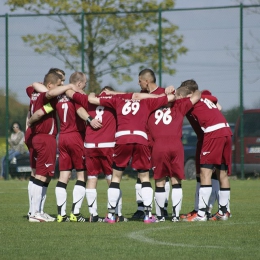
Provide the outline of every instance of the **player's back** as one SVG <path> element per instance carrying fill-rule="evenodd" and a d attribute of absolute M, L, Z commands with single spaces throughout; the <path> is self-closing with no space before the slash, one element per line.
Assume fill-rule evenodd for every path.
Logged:
<path fill-rule="evenodd" d="M 206 98 L 201 98 L 194 106 L 192 110 L 189 112 L 192 114 L 199 124 L 204 133 L 204 136 L 209 135 L 207 136 L 216 137 L 230 135 L 232 135 L 232 132 L 225 118 L 221 112 L 213 102 Z"/>
<path fill-rule="evenodd" d="M 116 123 L 116 117 L 115 110 L 111 108 L 98 105 L 90 104 L 89 102 L 88 107 L 88 112 L 91 117 L 97 119 L 102 123 L 102 127 L 97 129 L 92 128 L 90 125 L 87 125 L 85 140 L 86 143 L 96 143 L 113 142 L 115 141 Z"/>
<path fill-rule="evenodd" d="M 57 101 L 56 108 L 60 123 L 60 133 L 64 133 L 77 132 L 78 130 L 77 123 L 76 125 L 76 120 L 77 116 L 74 102 L 73 102 L 65 95 L 61 95 L 56 98 L 58 99 Z"/>
<path fill-rule="evenodd" d="M 113 107 L 116 111 L 117 119 L 117 128 L 116 139 L 117 143 L 139 143 L 147 145 L 147 141 L 146 126 L 149 114 L 154 110 L 159 107 L 165 105 L 167 102 L 167 97 L 145 99 L 143 100 L 137 100 L 118 98 L 119 97 L 104 98 L 100 97 L 101 105 Z"/>
<path fill-rule="evenodd" d="M 181 99 L 176 101 L 169 106 L 162 107 L 151 113 L 148 120 L 148 128 L 154 141 L 162 138 L 170 140 L 173 138 L 181 139 L 182 135 L 182 131 L 183 119 L 187 112 L 192 108 L 192 104 L 189 98 Z"/>

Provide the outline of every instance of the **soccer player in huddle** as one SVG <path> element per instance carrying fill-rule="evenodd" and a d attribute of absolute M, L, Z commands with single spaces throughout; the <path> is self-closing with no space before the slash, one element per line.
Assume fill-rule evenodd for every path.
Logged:
<path fill-rule="evenodd" d="M 216 104 L 215 104 L 206 97 L 200 99 L 189 112 L 192 117 L 198 122 L 204 134 L 200 155 L 200 182 L 198 208 L 198 212 L 184 219 L 186 221 L 207 221 L 207 216 L 206 211 L 207 211 L 209 200 L 212 190 L 212 185 L 211 178 L 214 168 L 215 170 L 220 184 L 219 197 L 219 207 L 218 212 L 208 219 L 213 221 L 218 220 L 227 220 L 230 215 L 229 209 L 230 187 L 228 176 L 228 170 L 231 164 L 232 132 L 225 118 L 219 110 Z M 178 96 L 181 98 L 191 94 L 193 92 L 191 84 L 188 80 L 181 88 L 184 94 Z"/>
<path fill-rule="evenodd" d="M 164 212 L 165 198 L 165 181 L 167 176 L 169 176 L 172 184 L 172 222 L 179 222 L 179 215 L 182 203 L 182 198 L 183 196 L 181 182 L 185 178 L 184 167 L 184 152 L 183 145 L 181 140 L 182 136 L 182 132 L 183 118 L 187 113 L 200 98 L 200 93 L 197 89 L 190 98 L 184 98 L 168 104 L 152 112 L 148 120 L 148 128 L 153 143 L 152 154 L 152 164 L 155 182 L 155 203 L 157 219 L 157 222 L 164 222 L 165 220 Z"/>
<path fill-rule="evenodd" d="M 47 188 L 52 176 L 54 175 L 56 156 L 56 145 L 57 125 L 56 116 L 54 111 L 48 112 L 49 110 L 53 110 L 56 101 L 53 98 L 63 93 L 68 89 L 73 88 L 77 91 L 78 89 L 73 87 L 74 85 L 61 86 L 61 76 L 55 72 L 47 73 L 44 79 L 44 84 L 48 91 L 40 93 L 34 90 L 33 86 L 29 86 L 27 89 L 27 93 L 31 100 L 31 114 L 42 108 L 43 108 L 46 115 L 43 117 L 31 127 L 32 141 L 32 145 L 34 150 L 34 154 L 37 158 L 35 168 L 35 178 L 31 190 L 31 197 L 32 207 L 31 214 L 29 218 L 29 222 L 43 222 L 54 221 L 55 219 L 48 216 L 40 211 L 41 209 L 42 196 L 44 188 L 43 187 Z M 33 85 L 38 85 L 38 83 L 34 83 Z"/>

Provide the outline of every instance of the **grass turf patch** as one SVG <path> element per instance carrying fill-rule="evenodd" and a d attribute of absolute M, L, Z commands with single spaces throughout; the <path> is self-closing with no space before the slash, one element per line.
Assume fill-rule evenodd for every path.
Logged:
<path fill-rule="evenodd" d="M 260 180 L 231 180 L 231 210 L 232 216 L 228 221 L 210 222 L 196 222 L 192 223 L 184 222 L 173 223 L 169 220 L 163 223 L 145 224 L 141 221 L 131 221 L 124 223 L 109 224 L 105 223 L 29 223 L 26 219 L 28 208 L 27 181 L 12 180 L 8 181 L 0 181 L 1 214 L 0 237 L 1 241 L 0 248 L 1 259 L 139 259 L 190 259 L 258 259 L 260 251 L 259 245 L 260 225 L 258 218 L 259 190 Z M 120 186 L 123 193 L 123 215 L 129 218 L 136 211 L 135 194 L 135 179 L 129 178 L 122 181 Z M 182 214 L 191 211 L 194 203 L 195 181 L 183 181 L 183 195 Z M 107 185 L 105 180 L 101 179 L 98 184 L 98 210 L 101 217 L 105 217 L 107 201 Z M 57 180 L 52 180 L 48 189 L 45 211 L 51 215 L 56 216 L 57 208 L 54 190 Z M 71 181 L 67 188 L 68 195 L 67 208 L 67 214 L 69 215 L 72 203 L 72 192 L 75 181 Z M 86 199 L 84 199 L 81 212 L 84 216 L 89 217 Z M 171 200 L 170 198 L 168 210 L 171 213 Z M 213 212 L 217 211 L 215 206 Z"/>

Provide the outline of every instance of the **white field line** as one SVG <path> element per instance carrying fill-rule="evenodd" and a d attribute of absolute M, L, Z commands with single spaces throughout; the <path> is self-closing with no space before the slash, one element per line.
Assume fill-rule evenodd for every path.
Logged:
<path fill-rule="evenodd" d="M 138 241 L 147 243 L 155 245 L 163 245 L 177 247 L 182 247 L 199 248 L 203 248 L 222 249 L 226 249 L 230 247 L 223 246 L 207 245 L 193 245 L 189 243 L 176 243 L 160 241 L 157 240 L 152 238 L 149 238 L 149 232 L 159 231 L 163 230 L 168 229 L 172 230 L 172 227 L 156 227 L 158 228 L 154 228 L 143 230 L 135 231 L 128 234 L 127 233 L 127 237 Z M 228 222 L 224 224 L 227 225 L 242 225 L 243 223 L 228 223 Z M 231 247 L 229 248 L 233 250 L 238 250 L 242 248 L 238 247 Z M 249 224 L 255 224 L 260 222 L 252 222 L 250 223 L 244 223 L 244 224 L 248 225 Z M 185 228 L 182 224 L 180 227 L 181 229 Z M 187 228 L 191 228 L 190 224 Z M 157 224 L 161 224 L 162 223 L 157 223 Z M 152 224 L 156 225 L 156 223 Z M 174 226 L 174 228 L 176 227 L 178 226 Z"/>

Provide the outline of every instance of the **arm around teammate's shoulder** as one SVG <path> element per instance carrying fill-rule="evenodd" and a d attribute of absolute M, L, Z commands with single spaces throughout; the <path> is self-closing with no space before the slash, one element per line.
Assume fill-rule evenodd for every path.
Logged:
<path fill-rule="evenodd" d="M 100 105 L 100 98 L 96 97 L 95 94 L 96 93 L 91 93 L 88 95 L 88 99 L 89 103 L 97 105 Z"/>
<path fill-rule="evenodd" d="M 191 101 L 193 105 L 199 101 L 201 97 L 201 92 L 198 90 L 196 90 L 192 95 L 190 98 Z"/>

